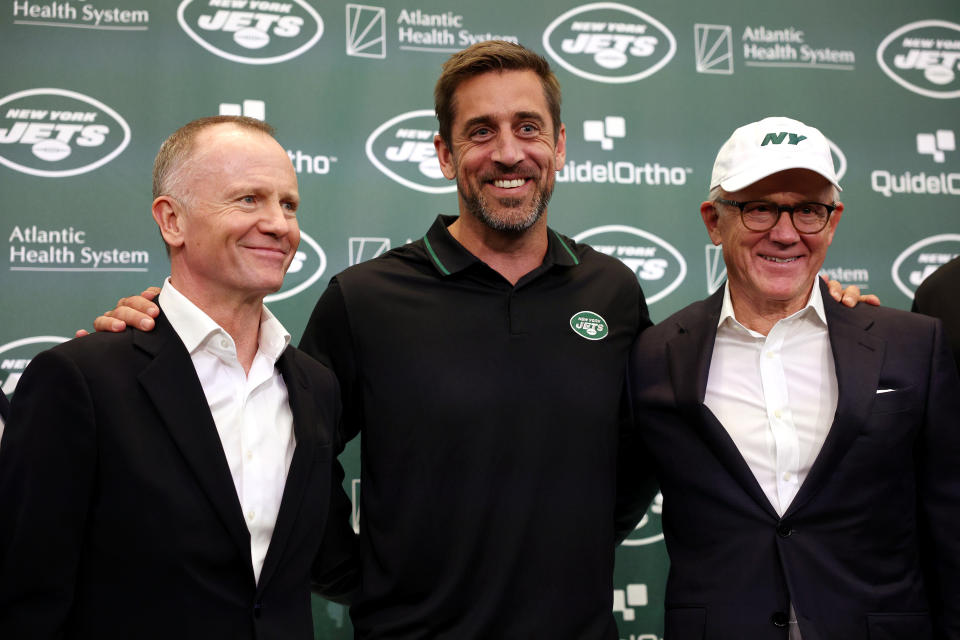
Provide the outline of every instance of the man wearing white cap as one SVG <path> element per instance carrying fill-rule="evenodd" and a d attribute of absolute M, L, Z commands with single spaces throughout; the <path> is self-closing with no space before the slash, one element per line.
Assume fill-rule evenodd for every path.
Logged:
<path fill-rule="evenodd" d="M 712 242 L 722 246 L 729 279 L 712 297 L 689 306 L 641 335 L 631 355 L 629 375 L 637 427 L 659 477 L 664 500 L 663 527 L 671 564 L 666 597 L 666 640 L 725 638 L 826 640 L 960 638 L 960 384 L 938 320 L 864 304 L 851 309 L 834 302 L 817 276 L 844 210 L 827 140 L 819 131 L 789 118 L 769 118 L 738 128 L 717 154 L 709 199 L 699 207 Z"/>

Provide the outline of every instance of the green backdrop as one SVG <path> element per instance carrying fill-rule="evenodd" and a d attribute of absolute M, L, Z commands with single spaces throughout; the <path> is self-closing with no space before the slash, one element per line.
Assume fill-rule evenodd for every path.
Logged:
<path fill-rule="evenodd" d="M 620 258 L 639 274 L 655 321 L 712 291 L 723 279 L 722 260 L 709 244 L 698 214 L 716 151 L 735 126 L 769 115 L 790 115 L 820 128 L 833 143 L 846 209 L 824 268 L 831 276 L 879 295 L 886 305 L 908 309 L 913 290 L 928 273 L 960 252 L 960 152 L 960 5 L 955 0 L 763 2 L 719 3 L 700 0 L 577 4 L 569 1 L 524 4 L 502 0 L 358 4 L 305 0 L 80 0 L 56 1 L 5 0 L 0 9 L 0 53 L 6 61 L 0 81 L 0 231 L 6 239 L 0 271 L 4 301 L 0 317 L 0 383 L 9 395 L 30 357 L 83 327 L 122 296 L 161 282 L 169 267 L 149 210 L 151 160 L 164 137 L 192 118 L 220 113 L 245 113 L 274 123 L 300 177 L 302 245 L 283 290 L 268 303 L 297 339 L 328 278 L 344 268 L 422 235 L 438 212 L 456 212 L 455 188 L 440 175 L 433 149 L 432 89 L 442 63 L 451 52 L 478 40 L 500 38 L 518 41 L 550 58 L 563 87 L 568 153 L 548 216 L 553 227 Z M 614 607 L 624 640 L 660 639 L 666 562 L 657 502 L 617 556 Z M 317 637 L 350 638 L 350 623 L 345 608 L 315 599 Z M 358 448 L 353 442 L 344 457 L 348 493 L 358 493 Z"/>

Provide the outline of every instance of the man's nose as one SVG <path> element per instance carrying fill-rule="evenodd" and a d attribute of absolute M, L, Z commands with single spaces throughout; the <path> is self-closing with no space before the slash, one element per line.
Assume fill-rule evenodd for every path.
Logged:
<path fill-rule="evenodd" d="M 496 145 L 492 158 L 497 163 L 508 166 L 513 166 L 519 163 L 523 158 L 523 151 L 520 140 L 511 132 L 501 133 L 497 138 Z"/>
<path fill-rule="evenodd" d="M 799 241 L 799 234 L 793 224 L 791 214 L 791 210 L 786 208 L 781 208 L 778 220 L 772 229 L 768 232 L 771 240 L 783 244 L 791 244 Z"/>
<path fill-rule="evenodd" d="M 283 203 L 277 201 L 273 201 L 268 204 L 261 213 L 259 228 L 265 233 L 278 236 L 282 236 L 289 233 L 292 216 Z"/>

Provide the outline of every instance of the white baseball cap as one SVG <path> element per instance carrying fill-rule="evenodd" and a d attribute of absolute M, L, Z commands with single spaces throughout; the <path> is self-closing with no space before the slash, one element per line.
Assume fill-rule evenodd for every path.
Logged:
<path fill-rule="evenodd" d="M 829 143 L 820 131 L 794 119 L 783 117 L 769 117 L 762 120 L 745 125 L 735 130 L 731 137 L 723 144 L 716 158 L 711 178 L 710 189 L 720 186 L 726 192 L 736 192 L 770 175 L 789 169 L 808 169 L 821 175 L 841 191 L 834 167 Z"/>

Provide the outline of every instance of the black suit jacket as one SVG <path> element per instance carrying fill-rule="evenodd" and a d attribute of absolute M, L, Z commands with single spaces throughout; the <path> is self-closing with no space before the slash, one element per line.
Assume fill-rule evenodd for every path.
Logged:
<path fill-rule="evenodd" d="M 936 317 L 942 320 L 959 371 L 960 369 L 960 256 L 939 268 L 922 282 L 915 293 L 912 310 L 917 312 Z"/>
<path fill-rule="evenodd" d="M 9 401 L 1 389 L 0 391 L 0 419 L 7 421 L 9 414 Z"/>
<path fill-rule="evenodd" d="M 663 529 L 671 564 L 666 595 L 666 640 L 713 639 L 786 640 L 785 615 L 792 601 L 804 640 L 837 640 L 960 638 L 960 386 L 938 322 L 916 314 L 864 305 L 849 310 L 823 294 L 839 389 L 837 412 L 819 456 L 783 517 L 777 515 L 727 431 L 703 403 L 723 291 L 690 306 L 640 336 L 631 356 L 629 376 L 640 435 L 660 480 L 664 500 Z"/>
<path fill-rule="evenodd" d="M 335 436 L 340 404 L 338 384 L 330 371 L 298 350 L 289 347 L 277 362 L 289 393 L 296 443 L 276 524 L 259 582 L 255 582 L 250 553 L 249 535 L 216 428 L 188 352 L 162 314 L 152 333 L 97 334 L 65 343 L 36 356 L 21 379 L 0 453 L 0 638 L 178 639 L 312 639 L 310 581 L 331 595 L 344 595 L 354 588 L 353 533 L 348 524 L 349 503 L 340 485 L 343 473 L 335 457 L 340 445 Z"/>

